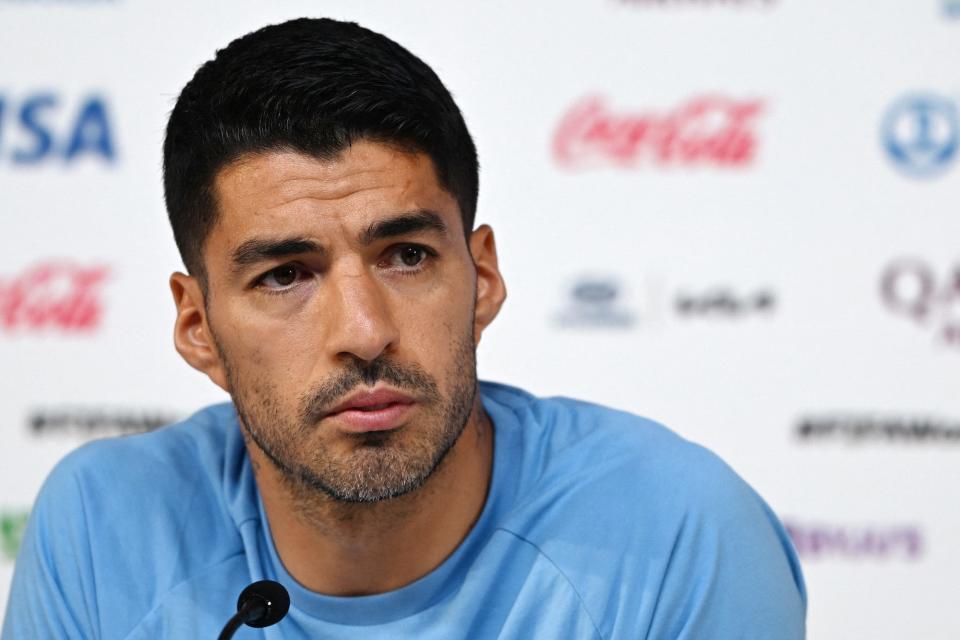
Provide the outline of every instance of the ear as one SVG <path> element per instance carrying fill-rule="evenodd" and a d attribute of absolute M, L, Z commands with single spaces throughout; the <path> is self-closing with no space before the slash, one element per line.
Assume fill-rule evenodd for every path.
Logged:
<path fill-rule="evenodd" d="M 169 283 L 177 310 L 174 331 L 174 341 L 176 349 L 188 364 L 207 375 L 214 383 L 229 393 L 228 384 L 219 351 L 208 324 L 204 303 L 204 295 L 199 283 L 195 277 L 178 272 L 171 275 Z"/>
<path fill-rule="evenodd" d="M 496 317 L 506 297 L 506 288 L 499 270 L 494 234 L 492 228 L 488 225 L 482 225 L 472 232 L 469 242 L 470 251 L 475 265 L 477 281 L 476 300 L 474 323 L 474 337 L 475 343 L 479 343 L 482 332 Z"/>

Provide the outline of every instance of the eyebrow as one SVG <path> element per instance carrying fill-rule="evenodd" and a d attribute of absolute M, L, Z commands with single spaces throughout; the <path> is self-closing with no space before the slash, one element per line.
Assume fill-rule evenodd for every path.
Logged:
<path fill-rule="evenodd" d="M 372 224 L 360 234 L 359 239 L 360 243 L 366 246 L 378 240 L 424 231 L 433 231 L 442 235 L 446 233 L 447 227 L 438 213 L 428 210 L 419 210 L 398 215 Z"/>
<path fill-rule="evenodd" d="M 235 271 L 239 271 L 248 266 L 262 261 L 285 257 L 298 254 L 309 253 L 324 253 L 323 247 L 314 241 L 303 238 L 287 238 L 283 239 L 253 239 L 244 242 L 233 251 L 232 262 Z"/>
<path fill-rule="evenodd" d="M 325 250 L 322 245 L 311 239 L 295 238 L 269 239 L 257 238 L 245 241 L 232 252 L 233 271 L 239 272 L 251 265 L 264 261 L 307 253 L 323 254 Z M 359 240 L 362 245 L 367 246 L 379 240 L 429 230 L 445 235 L 447 227 L 438 213 L 428 210 L 419 210 L 401 214 L 373 223 L 360 233 Z"/>

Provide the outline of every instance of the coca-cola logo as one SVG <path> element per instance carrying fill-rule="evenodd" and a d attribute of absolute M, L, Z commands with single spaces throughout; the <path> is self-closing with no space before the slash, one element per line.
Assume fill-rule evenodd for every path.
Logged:
<path fill-rule="evenodd" d="M 58 261 L 51 261 L 36 265 L 18 276 L 0 278 L 0 329 L 9 332 L 20 330 L 58 330 L 70 332 L 88 332 L 99 328 L 103 317 L 102 286 L 109 274 L 109 268 L 101 265 L 85 267 Z"/>
<path fill-rule="evenodd" d="M 661 166 L 709 166 L 726 168 L 747 166 L 755 159 L 758 143 L 755 133 L 756 119 L 764 108 L 761 100 L 734 100 L 719 96 L 698 96 L 672 110 L 660 113 L 618 113 L 611 109 L 602 97 L 592 96 L 579 101 L 562 118 L 554 136 L 552 152 L 555 160 L 560 166 L 573 169 L 607 165 L 629 168 L 646 165 Z"/>

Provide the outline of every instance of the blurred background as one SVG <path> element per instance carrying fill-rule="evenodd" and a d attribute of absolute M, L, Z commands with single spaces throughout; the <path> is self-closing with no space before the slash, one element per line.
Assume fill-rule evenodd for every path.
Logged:
<path fill-rule="evenodd" d="M 179 359 L 171 344 L 174 310 L 166 278 L 182 267 L 166 220 L 159 174 L 166 115 L 196 68 L 232 39 L 266 24 L 304 15 L 355 20 L 400 42 L 431 64 L 454 94 L 477 141 L 482 168 L 478 221 L 494 226 L 510 296 L 479 348 L 480 376 L 528 388 L 538 394 L 580 397 L 645 414 L 719 453 L 762 494 L 786 524 L 801 557 L 809 591 L 810 639 L 960 638 L 960 393 L 960 73 L 960 0 L 588 0 L 556 2 L 295 1 L 0 0 L 0 619 L 24 522 L 43 479 L 58 459 L 87 440 L 151 429 L 227 397 Z"/>

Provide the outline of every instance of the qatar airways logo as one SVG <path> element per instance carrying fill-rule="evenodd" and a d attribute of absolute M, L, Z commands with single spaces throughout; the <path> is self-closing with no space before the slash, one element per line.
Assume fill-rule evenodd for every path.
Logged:
<path fill-rule="evenodd" d="M 714 95 L 706 95 L 693 98 L 673 108 L 662 111 L 629 112 L 612 108 L 603 97 L 594 96 L 585 98 L 574 105 L 562 118 L 553 138 L 552 153 L 557 164 L 569 170 L 605 166 L 625 168 L 658 167 L 694 167 L 741 168 L 750 165 L 756 156 L 758 144 L 756 132 L 757 121 L 763 110 L 763 101 L 755 99 L 737 100 Z"/>
<path fill-rule="evenodd" d="M 916 258 L 903 258 L 891 262 L 881 274 L 880 291 L 882 300 L 889 311 L 911 321 L 916 325 L 932 332 L 938 340 L 949 346 L 960 347 L 960 263 L 956 263 L 945 269 L 939 269 L 925 260 Z"/>
<path fill-rule="evenodd" d="M 102 292 L 103 286 L 109 275 L 109 269 L 104 266 L 94 266 L 84 267 L 65 262 L 50 261 L 36 265 L 17 275 L 0 278 L 0 331 L 11 332 L 37 330 L 56 330 L 66 332 L 90 332 L 100 327 L 103 315 Z"/>

